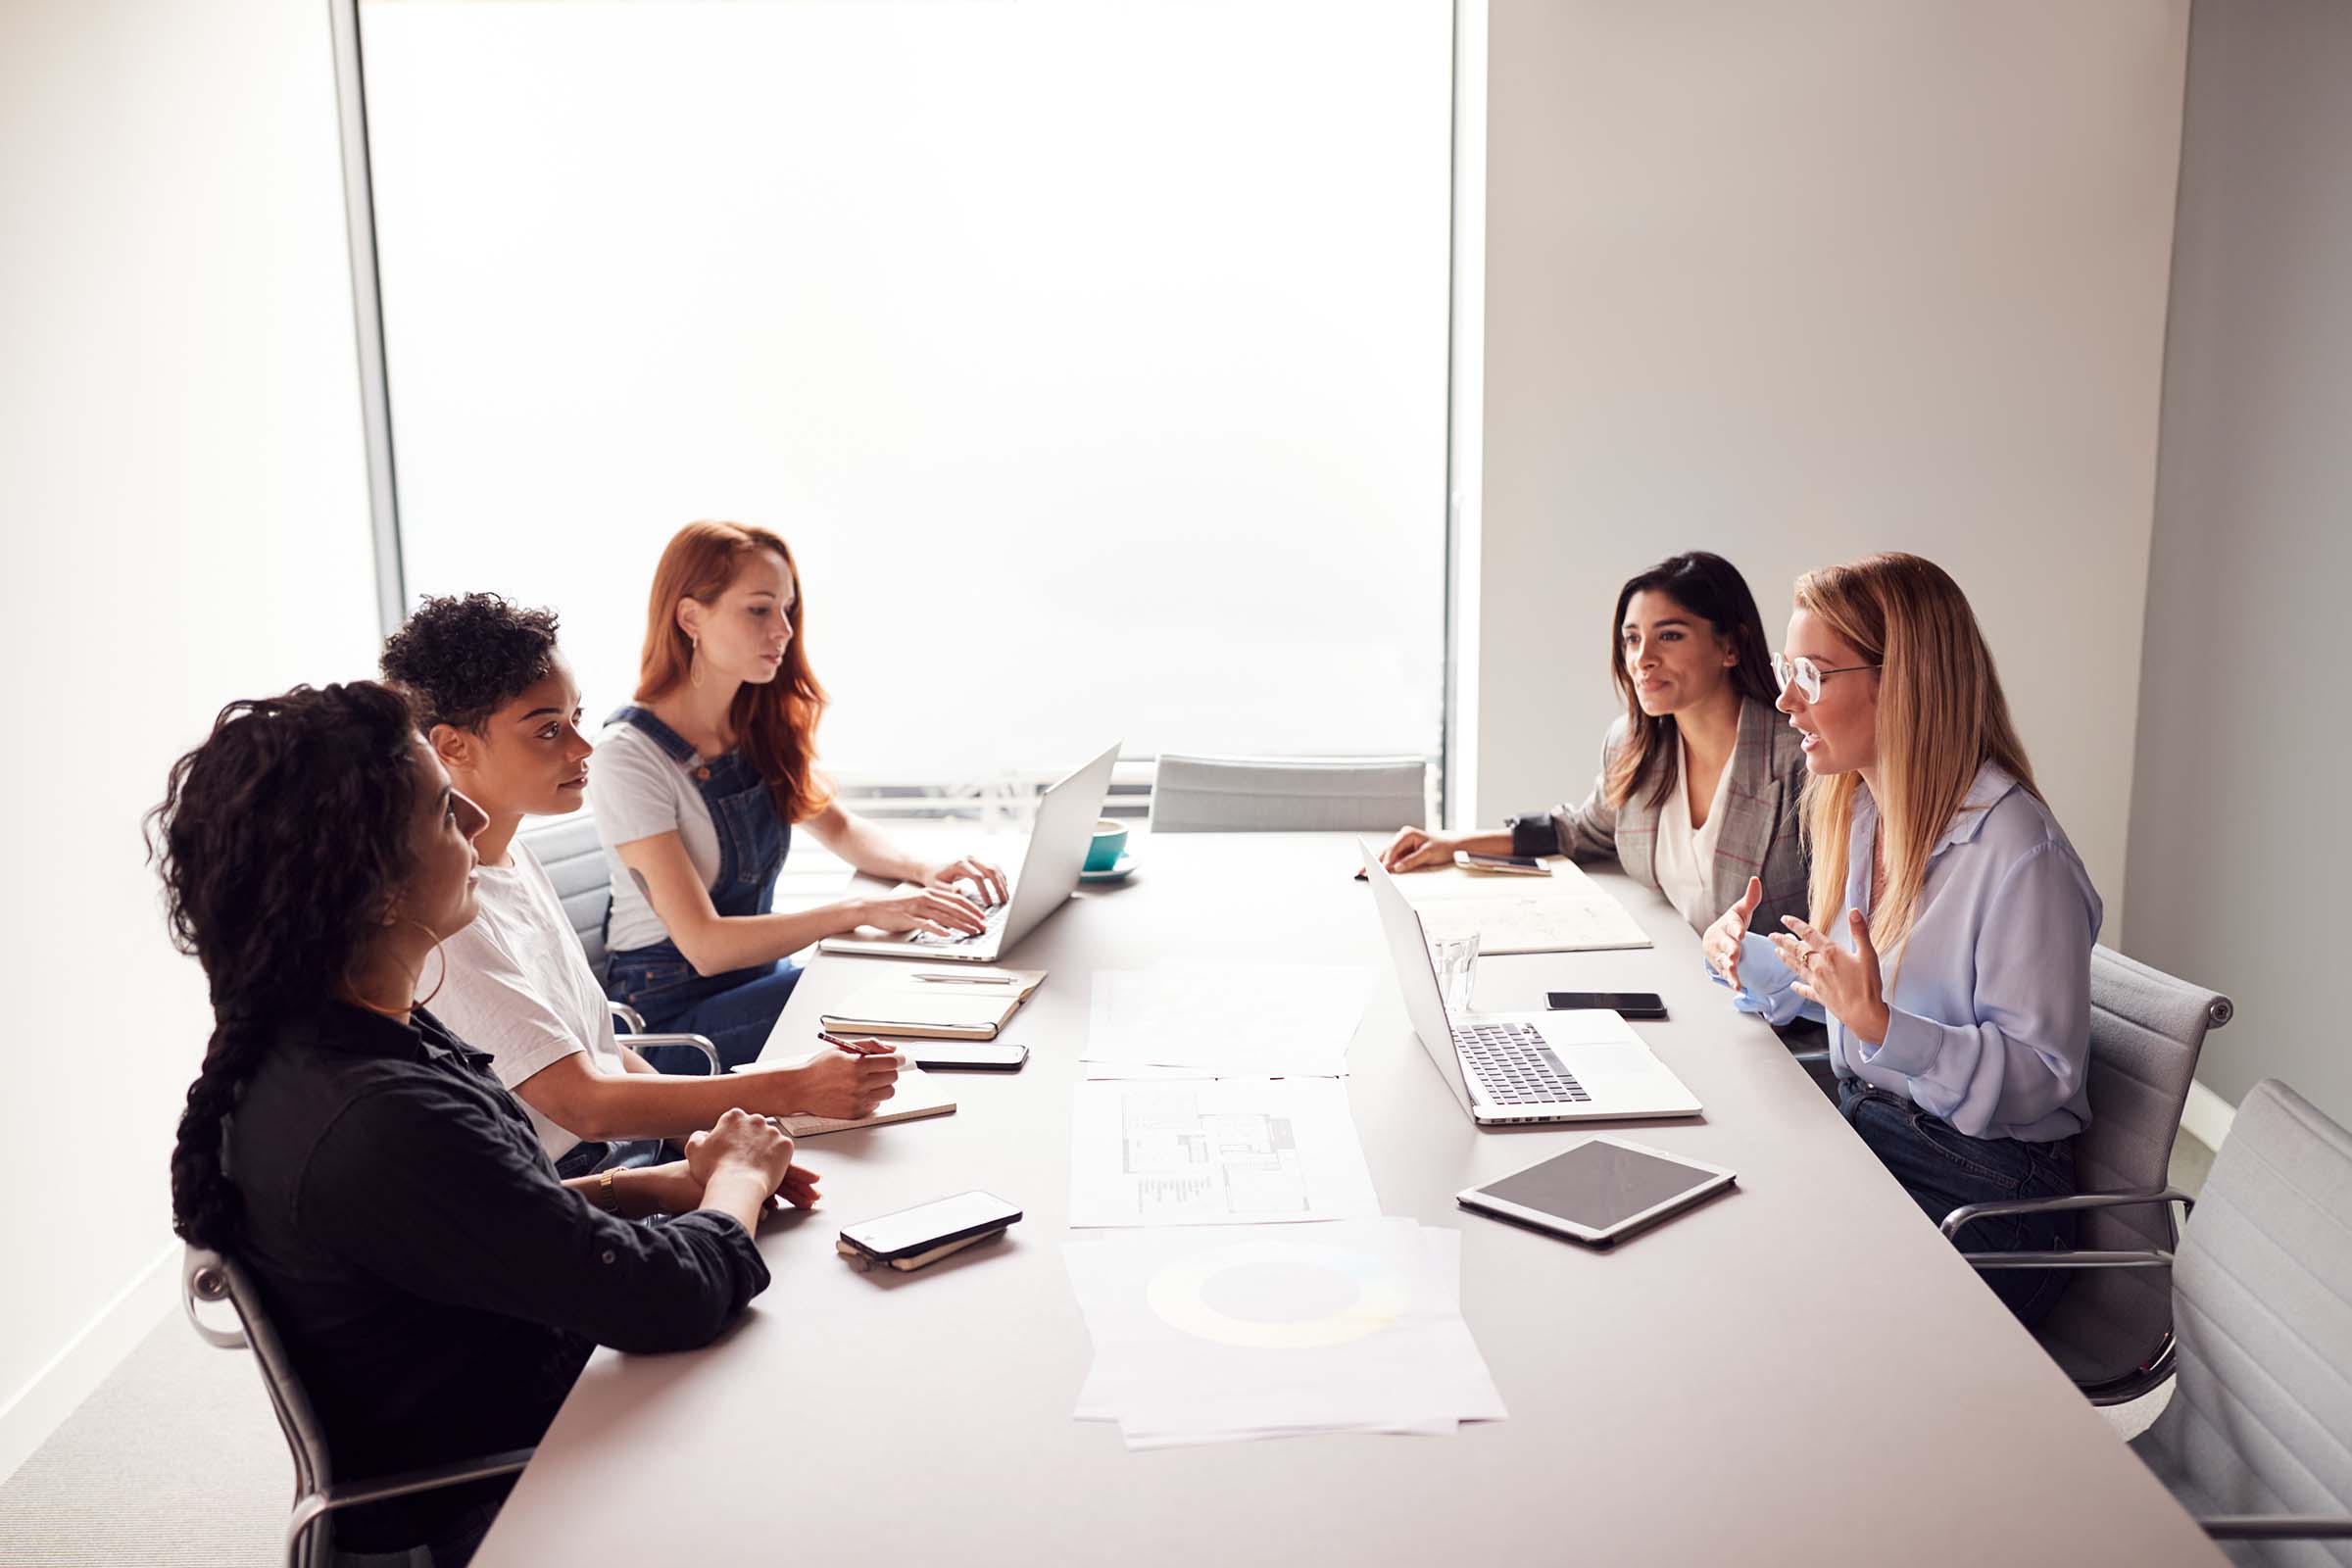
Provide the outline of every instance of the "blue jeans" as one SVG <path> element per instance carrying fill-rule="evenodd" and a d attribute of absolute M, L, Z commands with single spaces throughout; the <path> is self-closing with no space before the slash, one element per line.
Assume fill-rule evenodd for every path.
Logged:
<path fill-rule="evenodd" d="M 1839 1111 L 1875 1154 L 1938 1227 L 1953 1209 L 1969 1203 L 2071 1196 L 2077 1188 L 2072 1139 L 2041 1144 L 2003 1138 L 1974 1139 L 1903 1099 L 1849 1077 L 1838 1080 Z M 2047 1250 L 2074 1247 L 2078 1228 L 2074 1213 L 1988 1217 L 1969 1222 L 1953 1240 L 1961 1251 Z M 2036 1323 L 2056 1301 L 2069 1279 L 2066 1271 L 2050 1269 L 1990 1269 L 1979 1275 L 2026 1327 Z"/>
<path fill-rule="evenodd" d="M 723 1071 L 757 1059 L 803 971 L 787 959 L 738 973 L 753 976 L 722 991 L 705 992 L 698 985 L 680 985 L 675 999 L 664 999 L 658 975 L 642 978 L 627 974 L 617 957 L 613 969 L 616 991 L 627 978 L 640 980 L 623 993 L 653 1032 L 700 1034 L 710 1039 L 718 1051 Z M 709 1070 L 706 1059 L 687 1047 L 655 1047 L 642 1053 L 652 1064 L 664 1073 L 700 1074 Z"/>

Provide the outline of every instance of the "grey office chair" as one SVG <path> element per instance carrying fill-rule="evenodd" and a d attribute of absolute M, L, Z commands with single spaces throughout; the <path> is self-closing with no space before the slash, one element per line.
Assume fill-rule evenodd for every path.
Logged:
<path fill-rule="evenodd" d="M 2034 1331 L 2047 1351 L 2096 1404 L 2113 1404 L 2138 1397 L 2170 1376 L 2174 1341 L 2173 1294 L 2166 1274 L 2177 1241 L 2172 1204 L 2188 1205 L 2189 1196 L 2168 1185 L 2171 1153 L 2206 1034 L 2230 1020 L 2230 1000 L 2101 946 L 2092 952 L 2089 1078 L 2090 1125 L 2075 1139 L 2078 1192 L 2074 1198 L 1968 1205 L 1945 1219 L 1945 1236 L 1980 1216 L 2064 1209 L 2080 1211 L 2078 1248 L 2070 1252 L 1970 1253 L 1978 1267 L 2060 1266 L 2081 1271 Z"/>
<path fill-rule="evenodd" d="M 611 899 L 610 867 L 592 817 L 585 811 L 536 824 L 519 835 L 546 871 L 592 967 L 602 979 L 606 952 L 604 935 Z M 710 1075 L 721 1071 L 719 1057 L 710 1040 L 696 1034 L 648 1034 L 643 1017 L 625 1004 L 614 1002 L 608 1004 L 617 1023 L 628 1027 L 627 1043 L 638 1050 L 648 1046 L 684 1046 L 698 1051 L 708 1059 Z"/>
<path fill-rule="evenodd" d="M 2232 1560 L 2269 1564 L 2352 1563 L 2352 1135 L 2283 1084 L 2266 1079 L 2246 1096 L 2204 1187 L 2173 1269 L 2177 1339 L 2177 1385 L 2168 1405 L 2132 1446 L 2215 1540 L 2230 1542 Z"/>
<path fill-rule="evenodd" d="M 295 1473 L 295 1499 L 287 1527 L 285 1558 L 290 1568 L 324 1568 L 335 1560 L 329 1543 L 329 1515 L 340 1509 L 518 1473 L 535 1450 L 516 1449 L 469 1460 L 346 1484 L 335 1483 L 323 1433 L 254 1286 L 239 1265 L 220 1254 L 190 1246 L 183 1257 L 182 1299 L 189 1321 L 205 1342 L 221 1348 L 250 1348 L 291 1452 Z M 233 1309 L 241 1329 L 228 1331 L 206 1323 L 197 1304 L 224 1302 Z"/>
<path fill-rule="evenodd" d="M 1163 756 L 1157 760 L 1150 823 L 1153 832 L 1262 831 L 1381 831 L 1428 824 L 1428 760 L 1418 757 L 1336 759 L 1259 759 Z"/>

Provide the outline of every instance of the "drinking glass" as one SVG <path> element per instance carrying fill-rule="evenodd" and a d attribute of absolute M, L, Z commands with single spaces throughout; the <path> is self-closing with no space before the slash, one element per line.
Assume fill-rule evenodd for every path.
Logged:
<path fill-rule="evenodd" d="M 1445 1005 L 1450 1013 L 1466 1013 L 1472 1010 L 1476 959 L 1479 949 L 1479 936 L 1473 933 L 1439 939 L 1431 943 L 1433 960 Z"/>

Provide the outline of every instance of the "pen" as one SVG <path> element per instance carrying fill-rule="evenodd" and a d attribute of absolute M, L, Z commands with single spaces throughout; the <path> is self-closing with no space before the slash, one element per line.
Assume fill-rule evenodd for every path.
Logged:
<path fill-rule="evenodd" d="M 1008 976 L 969 975 L 934 973 L 918 973 L 910 977 L 918 982 L 939 984 L 1005 986 L 1019 984 L 1018 977 Z"/>
<path fill-rule="evenodd" d="M 835 1035 L 827 1031 L 819 1030 L 818 1037 L 821 1041 L 846 1051 L 860 1054 L 891 1054 L 896 1048 L 877 1039 L 851 1039 Z"/>

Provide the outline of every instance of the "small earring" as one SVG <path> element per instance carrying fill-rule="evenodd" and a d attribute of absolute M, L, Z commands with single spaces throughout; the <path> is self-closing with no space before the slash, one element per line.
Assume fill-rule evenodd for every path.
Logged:
<path fill-rule="evenodd" d="M 413 925 L 424 930 L 433 943 L 433 954 L 441 958 L 440 972 L 433 986 L 423 997 L 415 999 L 411 1004 L 413 1008 L 426 1005 L 435 997 L 446 982 L 449 972 L 449 964 L 442 939 L 420 920 L 405 919 L 401 923 Z"/>

